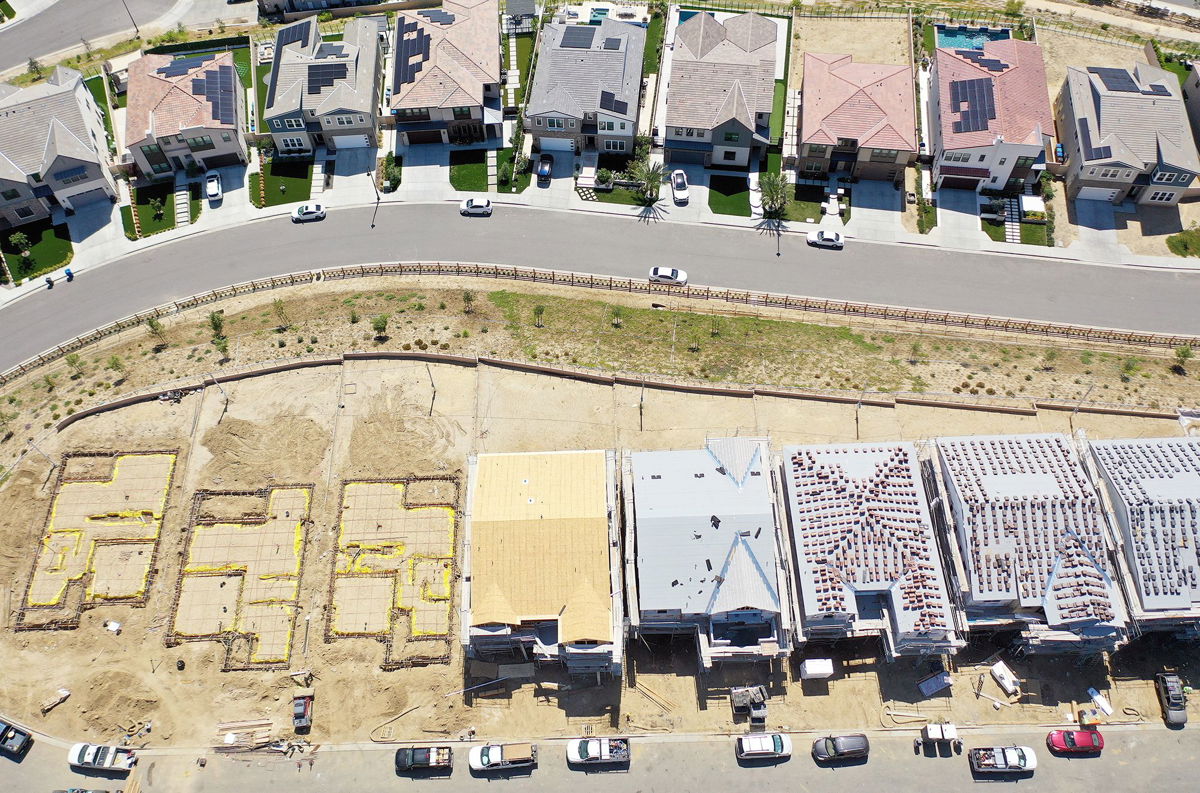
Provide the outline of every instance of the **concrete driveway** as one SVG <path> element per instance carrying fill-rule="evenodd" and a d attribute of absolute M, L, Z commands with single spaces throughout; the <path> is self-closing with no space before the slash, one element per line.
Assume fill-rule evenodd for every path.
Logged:
<path fill-rule="evenodd" d="M 663 167 L 665 180 L 661 194 L 664 204 L 672 219 L 698 221 L 711 220 L 713 215 L 708 205 L 708 172 L 702 165 L 688 164 L 668 164 Z M 673 201 L 670 185 L 670 173 L 675 170 L 683 170 L 688 182 L 689 201 L 685 204 L 677 204 Z"/>
<path fill-rule="evenodd" d="M 421 144 L 408 147 L 397 153 L 402 159 L 402 182 L 394 195 L 405 200 L 444 200 L 449 193 L 449 161 L 450 147 L 443 144 Z"/>
<path fill-rule="evenodd" d="M 1104 200 L 1078 200 L 1074 200 L 1074 212 L 1079 238 L 1068 247 L 1071 252 L 1080 254 L 1084 259 L 1101 262 L 1122 262 L 1124 250 L 1118 240 L 1114 205 Z"/>
<path fill-rule="evenodd" d="M 65 218 L 72 242 L 78 244 L 86 242 L 93 245 L 125 237 L 118 206 L 110 201 L 103 200 L 87 204 L 75 210 L 74 214 Z"/>
<path fill-rule="evenodd" d="M 337 151 L 333 172 L 336 177 L 342 177 L 368 173 L 374 169 L 378 150 L 374 147 L 355 148 L 341 149 Z"/>
<path fill-rule="evenodd" d="M 934 194 L 938 205 L 938 227 L 934 231 L 940 238 L 941 243 L 953 247 L 964 249 L 981 249 L 984 237 L 979 218 L 979 195 L 973 191 L 956 189 L 940 189 Z"/>
<path fill-rule="evenodd" d="M 883 241 L 895 241 L 903 228 L 902 221 L 903 193 L 890 182 L 878 180 L 863 180 L 851 186 L 851 218 L 846 224 L 846 233 L 860 238 Z"/>
<path fill-rule="evenodd" d="M 536 153 L 532 155 L 533 162 L 530 167 L 534 169 L 534 176 L 527 193 L 533 192 L 532 198 L 551 198 L 556 205 L 559 201 L 567 202 L 575 196 L 575 186 L 574 182 L 576 157 L 568 152 L 551 152 L 554 159 L 549 182 L 539 182 L 536 175 L 536 169 L 540 154 Z"/>

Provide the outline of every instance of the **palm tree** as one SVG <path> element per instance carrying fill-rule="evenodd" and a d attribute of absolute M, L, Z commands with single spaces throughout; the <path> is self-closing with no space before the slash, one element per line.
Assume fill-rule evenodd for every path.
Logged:
<path fill-rule="evenodd" d="M 643 182 L 642 194 L 646 201 L 650 203 L 656 202 L 659 198 L 664 172 L 662 163 L 654 163 L 644 160 L 636 162 L 631 169 L 634 179 Z"/>
<path fill-rule="evenodd" d="M 781 174 L 768 172 L 760 175 L 759 182 L 763 211 L 766 217 L 779 218 L 787 204 L 787 185 Z"/>

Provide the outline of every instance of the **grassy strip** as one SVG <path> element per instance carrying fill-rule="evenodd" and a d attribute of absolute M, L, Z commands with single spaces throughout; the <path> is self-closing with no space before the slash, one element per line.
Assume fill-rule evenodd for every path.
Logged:
<path fill-rule="evenodd" d="M 594 191 L 596 200 L 602 203 L 637 206 L 645 203 L 640 193 L 621 187 L 616 187 L 610 191 L 602 191 L 598 190 Z"/>
<path fill-rule="evenodd" d="M 260 198 L 261 182 L 261 176 L 259 172 L 252 172 L 249 176 L 247 181 L 250 199 L 251 203 L 258 208 L 262 208 L 263 204 Z"/>
<path fill-rule="evenodd" d="M 103 116 L 103 121 L 106 132 L 110 141 L 115 141 L 110 108 L 105 85 L 105 79 L 101 74 L 85 80 L 85 84 L 91 93 Z"/>
<path fill-rule="evenodd" d="M 520 70 L 520 84 L 516 94 L 516 100 L 519 105 L 524 103 L 527 91 L 531 84 L 533 76 L 531 72 L 534 38 L 532 33 L 516 35 L 518 69 Z"/>
<path fill-rule="evenodd" d="M 256 94 L 255 117 L 257 121 L 257 128 L 260 133 L 265 133 L 269 131 L 264 118 L 269 84 L 272 70 L 270 65 L 260 65 L 257 71 L 257 83 L 255 87 Z"/>
<path fill-rule="evenodd" d="M 660 15 L 655 15 L 650 18 L 646 31 L 643 60 L 643 75 L 657 74 L 660 67 L 660 58 L 665 30 L 665 19 Z"/>
<path fill-rule="evenodd" d="M 450 151 L 450 172 L 449 179 L 452 187 L 457 190 L 475 192 L 486 192 L 488 188 L 487 177 L 486 154 L 483 150 Z"/>
<path fill-rule="evenodd" d="M 507 185 L 498 184 L 497 192 L 521 193 L 531 184 L 532 172 L 531 168 L 526 168 L 525 172 L 514 176 Z M 497 152 L 498 177 L 506 164 L 511 168 L 515 167 L 515 162 L 517 151 L 510 146 Z"/>
<path fill-rule="evenodd" d="M 1025 244 L 1047 246 L 1051 244 L 1048 235 L 1048 230 L 1047 225 L 1027 223 L 1020 224 L 1020 241 Z"/>
<path fill-rule="evenodd" d="M 252 84 L 251 51 L 250 47 L 240 47 L 232 50 L 234 64 L 243 88 L 247 90 L 251 88 Z"/>
<path fill-rule="evenodd" d="M 15 19 L 17 15 L 14 9 L 8 0 L 0 0 L 0 13 L 2 13 L 6 20 L 10 20 Z"/>
<path fill-rule="evenodd" d="M 981 219 L 981 228 L 993 241 L 1000 242 L 1005 242 L 1005 225 L 1003 221 L 999 221 L 985 220 Z"/>
<path fill-rule="evenodd" d="M 120 207 L 122 223 L 126 237 L 131 240 L 136 240 L 138 237 L 133 218 L 132 208 L 126 204 Z"/>
<path fill-rule="evenodd" d="M 772 140 L 782 137 L 786 110 L 786 80 L 775 80 L 772 114 L 770 122 L 770 136 Z"/>

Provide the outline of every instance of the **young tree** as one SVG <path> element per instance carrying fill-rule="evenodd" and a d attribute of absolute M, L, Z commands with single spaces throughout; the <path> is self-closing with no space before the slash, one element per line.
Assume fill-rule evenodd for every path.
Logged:
<path fill-rule="evenodd" d="M 464 314 L 472 314 L 474 310 L 473 305 L 475 298 L 473 291 L 464 291 L 462 296 L 463 304 L 464 304 L 463 311 Z"/>
<path fill-rule="evenodd" d="M 1194 353 L 1191 347 L 1185 345 L 1176 348 L 1174 352 L 1176 363 L 1171 369 L 1176 373 L 1182 375 L 1187 374 L 1186 366 L 1187 362 L 1193 357 Z"/>
<path fill-rule="evenodd" d="M 17 232 L 9 236 L 9 243 L 24 255 L 28 252 L 31 246 L 28 236 L 22 232 Z"/>
<path fill-rule="evenodd" d="M 611 307 L 610 311 L 611 315 L 611 323 L 614 328 L 621 328 L 623 325 L 623 307 L 616 305 Z"/>
<path fill-rule="evenodd" d="M 286 307 L 284 303 L 281 299 L 277 298 L 273 300 L 272 309 L 281 327 L 285 328 L 291 325 L 286 311 Z"/>
<path fill-rule="evenodd" d="M 165 328 L 157 318 L 151 317 L 146 320 L 147 331 L 150 335 L 157 340 L 159 346 L 164 347 L 168 346 L 168 341 L 166 335 Z"/>
<path fill-rule="evenodd" d="M 221 356 L 221 361 L 229 361 L 229 342 L 227 337 L 218 337 L 213 339 L 213 343 Z"/>
<path fill-rule="evenodd" d="M 104 369 L 113 371 L 123 378 L 127 372 L 127 366 L 121 357 L 113 354 L 108 360 Z"/>
<path fill-rule="evenodd" d="M 55 375 L 47 373 L 43 377 L 43 384 L 45 385 L 47 392 L 53 391 L 56 385 Z"/>
<path fill-rule="evenodd" d="M 375 334 L 375 339 L 379 341 L 387 340 L 387 335 L 388 323 L 390 318 L 390 314 L 381 314 L 372 318 L 371 322 L 372 328 Z"/>
<path fill-rule="evenodd" d="M 164 215 L 164 206 L 162 200 L 156 197 L 154 197 L 149 199 L 148 204 L 153 214 L 155 220 L 161 219 Z"/>
<path fill-rule="evenodd" d="M 73 371 L 73 377 L 77 377 L 83 373 L 82 357 L 77 353 L 69 353 L 64 359 L 66 363 Z"/>
<path fill-rule="evenodd" d="M 765 216 L 773 218 L 779 218 L 787 204 L 787 185 L 781 174 L 768 172 L 760 175 L 759 180 L 759 186 L 761 193 L 762 208 Z"/>
<path fill-rule="evenodd" d="M 544 327 L 543 322 L 543 318 L 545 311 L 545 305 L 535 305 L 533 311 L 535 322 L 535 327 L 540 328 Z"/>
<path fill-rule="evenodd" d="M 214 311 L 208 315 L 208 321 L 213 334 L 214 339 L 224 337 L 223 331 L 225 319 L 222 312 Z"/>
<path fill-rule="evenodd" d="M 43 76 L 44 70 L 39 61 L 33 57 L 28 58 L 28 73 L 39 79 Z"/>

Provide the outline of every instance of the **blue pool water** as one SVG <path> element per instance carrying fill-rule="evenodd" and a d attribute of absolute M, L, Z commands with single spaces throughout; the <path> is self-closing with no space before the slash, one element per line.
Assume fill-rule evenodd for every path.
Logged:
<path fill-rule="evenodd" d="M 940 24 L 936 26 L 937 47 L 943 48 L 982 50 L 985 42 L 990 41 L 1010 39 L 1010 31 L 1006 29 L 999 29 L 950 27 Z"/>
<path fill-rule="evenodd" d="M 681 24 L 697 14 L 702 13 L 708 13 L 712 16 L 711 12 L 704 12 L 696 10 L 679 10 L 679 23 Z"/>

